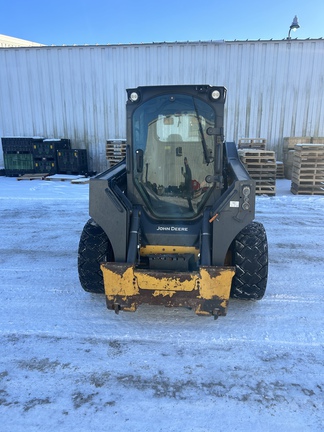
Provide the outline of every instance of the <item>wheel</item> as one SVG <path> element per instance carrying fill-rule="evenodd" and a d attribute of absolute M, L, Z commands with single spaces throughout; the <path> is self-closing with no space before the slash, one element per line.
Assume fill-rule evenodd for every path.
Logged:
<path fill-rule="evenodd" d="M 265 295 L 268 273 L 268 244 L 265 230 L 262 224 L 257 222 L 253 222 L 247 226 L 237 235 L 232 244 L 232 263 L 236 268 L 236 272 L 233 278 L 230 297 L 248 300 L 259 300 Z"/>
<path fill-rule="evenodd" d="M 94 293 L 104 293 L 104 289 L 103 276 L 99 265 L 104 261 L 114 261 L 113 251 L 111 245 L 107 236 L 100 226 L 98 226 L 91 218 L 85 225 L 80 239 L 78 251 L 78 268 L 79 278 L 82 288 L 86 291 Z"/>

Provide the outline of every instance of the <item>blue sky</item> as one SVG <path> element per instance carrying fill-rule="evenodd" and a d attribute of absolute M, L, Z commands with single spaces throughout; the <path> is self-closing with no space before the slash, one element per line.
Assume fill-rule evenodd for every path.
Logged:
<path fill-rule="evenodd" d="M 141 43 L 210 40 L 282 39 L 286 38 L 294 16 L 298 16 L 300 28 L 290 36 L 301 39 L 324 37 L 324 0 L 215 0 L 164 0 L 159 2 L 152 0 L 82 0 L 76 1 L 64 0 L 0 0 L 0 34 L 3 34 L 49 45 Z"/>

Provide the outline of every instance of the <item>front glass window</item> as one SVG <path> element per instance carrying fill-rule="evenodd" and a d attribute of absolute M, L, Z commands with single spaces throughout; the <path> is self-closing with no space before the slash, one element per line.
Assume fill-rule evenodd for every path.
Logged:
<path fill-rule="evenodd" d="M 215 126 L 215 112 L 207 103 L 188 95 L 173 94 L 160 96 L 152 99 L 142 105 L 133 114 L 133 154 L 135 167 L 134 174 L 135 185 L 139 190 L 149 209 L 155 216 L 167 218 L 191 218 L 198 214 L 203 204 L 211 191 L 212 184 L 205 182 L 206 175 L 212 175 L 214 170 L 214 135 L 207 135 L 207 129 Z"/>

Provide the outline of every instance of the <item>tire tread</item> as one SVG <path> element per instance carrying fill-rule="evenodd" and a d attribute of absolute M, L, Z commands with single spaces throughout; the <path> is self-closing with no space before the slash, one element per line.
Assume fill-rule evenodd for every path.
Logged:
<path fill-rule="evenodd" d="M 231 296 L 233 298 L 249 300 L 260 300 L 264 296 L 266 289 L 268 273 L 268 244 L 265 230 L 262 224 L 258 222 L 253 222 L 248 225 L 240 232 L 232 243 L 233 259 L 233 263 L 236 268 L 236 273 L 232 281 Z"/>
<path fill-rule="evenodd" d="M 84 226 L 80 239 L 78 251 L 78 267 L 79 279 L 82 287 L 85 291 L 95 293 L 104 293 L 104 287 L 103 276 L 100 268 L 100 264 L 105 261 L 114 261 L 112 248 L 107 236 L 100 226 L 98 226 L 91 218 Z"/>

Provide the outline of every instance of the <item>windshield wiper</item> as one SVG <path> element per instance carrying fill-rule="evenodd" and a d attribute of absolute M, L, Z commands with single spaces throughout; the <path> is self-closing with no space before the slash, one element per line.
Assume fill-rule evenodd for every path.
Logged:
<path fill-rule="evenodd" d="M 210 153 L 209 153 L 204 135 L 202 125 L 199 116 L 197 107 L 195 101 L 194 97 L 192 97 L 193 103 L 195 110 L 196 115 L 199 127 L 199 129 L 201 137 L 202 144 L 204 156 L 204 158 L 208 167 L 208 165 L 211 161 Z"/>

